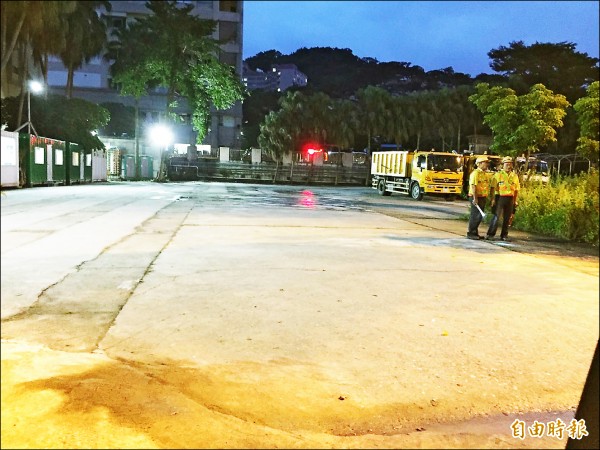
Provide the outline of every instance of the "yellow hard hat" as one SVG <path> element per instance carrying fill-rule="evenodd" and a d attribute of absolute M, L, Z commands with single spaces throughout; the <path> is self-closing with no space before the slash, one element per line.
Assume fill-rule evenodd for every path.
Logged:
<path fill-rule="evenodd" d="M 489 161 L 487 157 L 485 156 L 480 156 L 476 158 L 476 163 L 479 164 L 483 162 L 487 162 Z"/>
<path fill-rule="evenodd" d="M 502 161 L 503 165 L 505 163 L 511 163 L 512 165 L 513 161 L 512 158 L 509 156 L 507 156 L 503 158 Z"/>

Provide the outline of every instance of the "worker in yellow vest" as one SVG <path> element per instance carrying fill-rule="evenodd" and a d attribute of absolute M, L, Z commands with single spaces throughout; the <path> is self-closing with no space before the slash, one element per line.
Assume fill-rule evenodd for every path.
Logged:
<path fill-rule="evenodd" d="M 470 175 L 469 180 L 469 200 L 471 204 L 470 216 L 468 226 L 467 239 L 483 239 L 478 232 L 478 228 L 483 218 L 483 212 L 485 208 L 489 192 L 490 184 L 490 174 L 488 171 L 489 161 L 486 156 L 480 156 L 475 160 L 477 167 Z"/>
<path fill-rule="evenodd" d="M 513 170 L 513 162 L 512 158 L 507 156 L 502 159 L 503 168 L 493 176 L 490 186 L 490 192 L 493 197 L 492 204 L 492 210 L 494 214 L 487 233 L 486 239 L 490 239 L 494 237 L 496 233 L 498 225 L 499 217 L 502 216 L 502 227 L 500 237 L 501 240 L 506 241 L 508 236 L 508 230 L 511 219 L 516 210 L 518 194 L 520 189 L 520 183 L 517 175 Z"/>

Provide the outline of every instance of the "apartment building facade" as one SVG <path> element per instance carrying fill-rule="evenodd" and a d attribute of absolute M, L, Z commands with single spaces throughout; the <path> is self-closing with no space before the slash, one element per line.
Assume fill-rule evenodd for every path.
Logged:
<path fill-rule="evenodd" d="M 219 58 L 220 62 L 234 66 L 241 79 L 242 67 L 243 33 L 243 1 L 196 0 L 176 2 L 182 4 L 193 5 L 192 14 L 202 18 L 212 20 L 218 23 L 212 38 L 227 42 L 220 46 Z M 131 97 L 121 96 L 112 85 L 109 62 L 98 56 L 75 72 L 73 96 L 97 103 L 114 102 L 135 107 L 135 99 Z M 241 141 L 242 105 L 238 102 L 228 110 L 222 111 L 211 108 L 211 122 L 208 133 L 203 142 L 204 153 L 217 154 L 219 147 L 239 148 Z M 167 98 L 165 89 L 157 88 L 139 100 L 140 132 L 138 138 L 141 154 L 153 155 L 157 161 L 162 150 L 153 144 L 149 136 L 149 128 L 164 118 Z M 134 0 L 132 1 L 111 1 L 112 10 L 99 9 L 98 13 L 106 16 L 108 24 L 107 34 L 110 40 L 113 30 L 125 27 L 127 23 L 151 13 L 146 7 L 144 1 Z M 175 143 L 179 149 L 196 142 L 196 134 L 191 125 L 191 112 L 185 100 L 179 103 L 175 112 L 181 117 L 182 123 L 172 127 Z M 53 58 L 49 61 L 48 82 L 50 91 L 64 95 L 67 78 L 67 71 L 58 58 Z M 100 136 L 106 147 L 123 147 L 122 151 L 128 152 L 135 136 Z"/>
<path fill-rule="evenodd" d="M 308 79 L 306 75 L 297 68 L 296 64 L 285 64 L 273 65 L 269 71 L 265 72 L 258 70 L 252 70 L 245 62 L 243 66 L 242 79 L 244 84 L 248 90 L 255 90 L 257 89 L 282 92 L 293 86 L 303 87 L 307 85 Z"/>

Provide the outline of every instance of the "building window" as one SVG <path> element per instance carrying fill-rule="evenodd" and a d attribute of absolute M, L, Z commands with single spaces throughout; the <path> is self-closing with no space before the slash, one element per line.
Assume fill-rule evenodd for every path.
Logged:
<path fill-rule="evenodd" d="M 237 12 L 237 1 L 227 0 L 222 0 L 220 1 L 219 2 L 219 10 L 225 12 Z"/>
<path fill-rule="evenodd" d="M 126 17 L 118 16 L 110 16 L 108 19 L 108 26 L 114 28 L 122 30 L 125 29 L 126 23 Z"/>
<path fill-rule="evenodd" d="M 78 87 L 97 88 L 102 88 L 101 81 L 101 77 L 99 73 L 79 72 L 74 72 L 73 82 L 74 86 Z"/>
<path fill-rule="evenodd" d="M 219 53 L 219 60 L 221 63 L 230 65 L 234 67 L 234 69 L 237 65 L 238 53 L 234 53 L 221 51 Z"/>
<path fill-rule="evenodd" d="M 235 118 L 232 116 L 226 115 L 224 115 L 219 117 L 219 125 L 228 128 L 234 128 L 235 126 Z"/>
<path fill-rule="evenodd" d="M 238 36 L 237 30 L 238 30 L 238 22 L 220 21 L 219 24 L 219 39 L 225 42 L 237 42 Z"/>

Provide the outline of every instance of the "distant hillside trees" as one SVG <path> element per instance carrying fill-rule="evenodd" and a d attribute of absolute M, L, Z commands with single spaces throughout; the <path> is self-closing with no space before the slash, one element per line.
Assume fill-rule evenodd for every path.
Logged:
<path fill-rule="evenodd" d="M 252 67 L 268 70 L 272 64 L 293 63 L 308 76 L 309 84 L 300 90 L 309 96 L 321 92 L 333 99 L 347 99 L 354 108 L 347 106 L 343 117 L 337 120 L 352 124 L 352 133 L 345 133 L 354 137 L 354 148 L 369 148 L 383 142 L 394 142 L 406 148 L 432 148 L 461 151 L 466 148 L 466 135 L 491 132 L 483 119 L 484 112 L 467 99 L 474 92 L 474 86 L 483 83 L 491 87 L 508 88 L 513 90 L 515 96 L 532 94 L 531 88 L 538 83 L 554 94 L 563 94 L 572 103 L 583 95 L 585 86 L 598 78 L 598 59 L 575 51 L 575 44 L 570 43 L 525 45 L 521 42 L 514 42 L 508 47 L 500 47 L 489 52 L 492 67 L 498 74 L 480 74 L 473 79 L 470 75 L 455 72 L 451 67 L 427 72 L 420 67 L 407 62 L 392 62 L 382 63 L 373 58 L 359 58 L 349 49 L 319 48 L 303 48 L 287 56 L 273 50 L 261 53 L 245 61 Z M 536 141 L 544 150 L 558 154 L 573 153 L 579 132 L 574 111 L 567 106 L 560 122 L 546 139 Z M 253 93 L 244 103 L 244 129 L 258 130 L 259 115 L 246 115 L 247 111 L 276 112 L 272 97 L 264 105 L 255 105 L 263 100 L 263 96 Z M 539 87 L 535 92 L 541 94 Z M 336 135 L 330 132 L 329 137 Z"/>
<path fill-rule="evenodd" d="M 511 80 L 511 87 L 521 94 L 527 91 L 532 86 L 536 84 L 542 84 L 554 92 L 565 96 L 569 102 L 573 103 L 585 93 L 585 87 L 591 83 L 599 80 L 599 59 L 576 51 L 576 44 L 568 42 L 552 43 L 536 43 L 529 46 L 525 45 L 523 41 L 517 41 L 491 50 L 488 54 L 491 60 L 490 66 L 493 70 L 506 76 Z"/>

